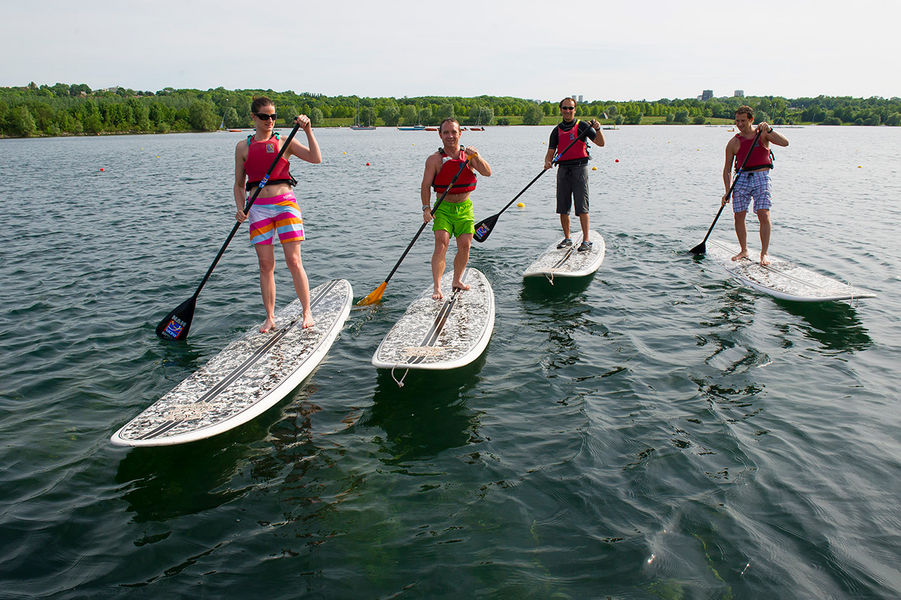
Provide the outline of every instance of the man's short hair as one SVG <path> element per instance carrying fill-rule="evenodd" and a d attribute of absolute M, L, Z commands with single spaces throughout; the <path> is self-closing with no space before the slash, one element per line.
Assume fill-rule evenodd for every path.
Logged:
<path fill-rule="evenodd" d="M 577 103 L 575 99 L 570 97 L 567 97 L 562 99 L 559 103 L 559 107 L 562 108 L 564 102 L 569 101 L 573 102 L 573 107 L 577 106 Z"/>
<path fill-rule="evenodd" d="M 749 120 L 753 121 L 753 110 L 750 106 L 746 105 L 742 105 L 737 108 L 735 112 L 736 116 L 739 114 L 746 114 Z"/>
<path fill-rule="evenodd" d="M 444 124 L 449 122 L 456 123 L 459 129 L 460 125 L 459 122 L 456 118 L 452 117 L 447 117 L 449 118 L 446 118 L 440 123 L 439 128 L 439 132 L 443 131 L 443 126 Z"/>

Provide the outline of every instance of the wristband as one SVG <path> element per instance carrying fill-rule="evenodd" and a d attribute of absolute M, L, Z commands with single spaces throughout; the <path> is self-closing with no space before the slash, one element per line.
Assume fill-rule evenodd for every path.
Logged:
<path fill-rule="evenodd" d="M 430 209 L 430 205 L 426 204 L 428 205 L 422 205 L 422 210 L 423 212 Z"/>

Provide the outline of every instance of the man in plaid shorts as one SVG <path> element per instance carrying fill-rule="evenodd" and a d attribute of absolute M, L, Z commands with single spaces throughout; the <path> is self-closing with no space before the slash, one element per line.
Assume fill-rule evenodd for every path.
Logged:
<path fill-rule="evenodd" d="M 733 261 L 748 257 L 747 236 L 745 218 L 752 199 L 759 222 L 761 245 L 760 264 L 764 266 L 769 264 L 768 251 L 771 229 L 771 224 L 769 215 L 771 204 L 771 188 L 769 170 L 773 168 L 770 152 L 770 143 L 783 147 L 788 146 L 788 139 L 774 131 L 765 121 L 753 127 L 753 110 L 748 106 L 742 105 L 736 110 L 735 124 L 739 131 L 727 144 L 725 152 L 725 160 L 723 175 L 726 192 L 722 198 L 722 206 L 729 201 L 729 190 L 732 186 L 731 174 L 734 169 L 737 173 L 732 195 L 735 229 L 740 246 L 740 252 L 732 257 Z M 753 143 L 758 134 L 757 143 Z"/>

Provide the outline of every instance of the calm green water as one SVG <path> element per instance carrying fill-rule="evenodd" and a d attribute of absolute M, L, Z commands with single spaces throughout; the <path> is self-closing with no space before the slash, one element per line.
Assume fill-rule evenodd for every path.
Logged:
<path fill-rule="evenodd" d="M 190 296 L 233 223 L 231 191 L 234 134 L 0 141 L 0 170 L 10 218 L 0 235 L 0 357 L 0 598 L 246 598 L 896 598 L 900 595 L 901 457 L 897 377 L 901 346 L 898 221 L 901 130 L 884 128 L 784 129 L 792 145 L 776 155 L 773 253 L 879 293 L 875 300 L 807 306 L 777 301 L 735 286 L 714 263 L 684 253 L 701 241 L 718 208 L 726 128 L 640 127 L 607 132 L 608 147 L 594 151 L 591 219 L 608 243 L 607 260 L 594 277 L 575 283 L 525 285 L 519 273 L 558 235 L 553 208 L 553 174 L 541 177 L 471 257 L 495 286 L 497 317 L 492 342 L 479 362 L 451 373 L 410 373 L 402 389 L 368 362 L 382 336 L 429 281 L 430 235 L 422 237 L 390 283 L 381 306 L 354 310 L 327 359 L 305 384 L 264 416 L 228 434 L 183 447 L 133 450 L 112 447 L 109 435 L 262 318 L 254 254 L 242 228 L 201 295 L 188 344 L 163 343 L 152 332 L 162 315 Z M 307 232 L 302 257 L 314 286 L 336 276 L 350 280 L 359 299 L 383 280 L 420 223 L 418 189 L 425 158 L 440 142 L 433 132 L 318 131 L 325 163 L 295 168 Z M 541 171 L 548 128 L 498 128 L 464 134 L 496 170 L 474 194 L 478 217 L 495 212 Z M 279 263 L 279 307 L 291 299 L 290 278 Z M 713 236 L 732 239 L 726 212 Z"/>

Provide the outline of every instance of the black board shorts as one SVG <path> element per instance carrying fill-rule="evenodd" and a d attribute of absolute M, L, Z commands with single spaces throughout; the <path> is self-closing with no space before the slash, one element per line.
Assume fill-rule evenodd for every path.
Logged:
<path fill-rule="evenodd" d="M 575 214 L 579 215 L 589 213 L 589 201 L 588 170 L 587 165 L 559 165 L 557 173 L 557 190 L 556 195 L 557 205 L 556 214 L 569 214 L 571 208 L 575 203 Z"/>

